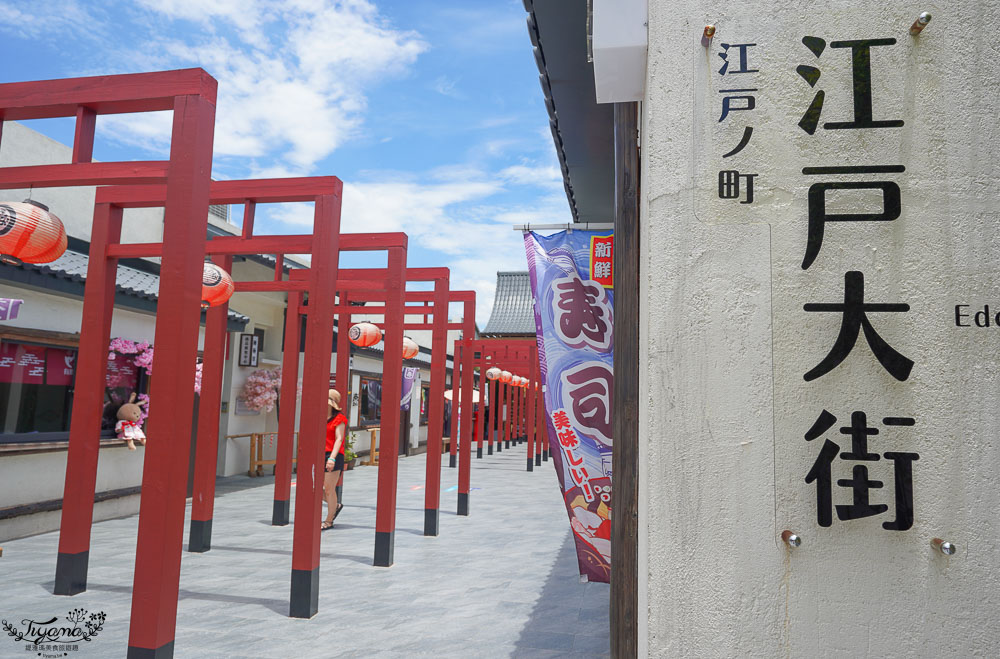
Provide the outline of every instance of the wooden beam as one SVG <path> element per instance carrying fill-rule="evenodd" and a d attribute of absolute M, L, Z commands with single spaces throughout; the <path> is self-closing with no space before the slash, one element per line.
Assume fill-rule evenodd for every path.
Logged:
<path fill-rule="evenodd" d="M 616 202 L 613 262 L 614 276 L 614 337 L 613 448 L 614 502 L 611 537 L 610 621 L 611 655 L 617 659 L 637 657 L 638 643 L 638 513 L 639 313 L 639 173 L 637 103 L 615 103 L 615 176 Z"/>

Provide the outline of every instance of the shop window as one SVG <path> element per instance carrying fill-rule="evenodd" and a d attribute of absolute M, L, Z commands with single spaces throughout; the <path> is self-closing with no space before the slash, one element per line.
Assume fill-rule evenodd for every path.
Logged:
<path fill-rule="evenodd" d="M 0 442 L 4 436 L 49 433 L 68 433 L 74 392 L 77 349 L 4 340 L 0 345 Z M 148 387 L 144 369 L 135 365 L 135 356 L 117 354 L 108 363 L 101 430 L 113 431 L 118 407 L 128 399 L 132 392 L 144 393 Z M 43 440 L 66 440 L 66 435 L 49 436 Z"/>
<path fill-rule="evenodd" d="M 360 382 L 359 418 L 361 426 L 374 425 L 379 424 L 381 416 L 381 396 L 382 384 L 380 379 L 365 377 L 361 377 Z"/>

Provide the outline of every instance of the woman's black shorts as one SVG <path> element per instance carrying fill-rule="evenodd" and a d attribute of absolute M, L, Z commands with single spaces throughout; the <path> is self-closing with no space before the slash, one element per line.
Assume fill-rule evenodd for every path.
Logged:
<path fill-rule="evenodd" d="M 336 458 L 335 461 L 334 471 L 343 471 L 344 467 L 344 453 L 339 453 Z M 326 452 L 324 460 L 324 471 L 326 462 L 330 459 L 331 452 Z"/>

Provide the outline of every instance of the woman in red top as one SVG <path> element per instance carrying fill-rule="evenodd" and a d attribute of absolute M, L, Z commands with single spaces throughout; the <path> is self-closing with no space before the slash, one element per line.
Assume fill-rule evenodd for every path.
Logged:
<path fill-rule="evenodd" d="M 330 389 L 328 395 L 328 419 L 326 433 L 325 461 L 324 496 L 327 503 L 327 515 L 321 525 L 323 531 L 333 528 L 333 522 L 344 505 L 338 503 L 336 489 L 344 466 L 347 419 L 341 411 L 341 398 L 338 391 Z"/>

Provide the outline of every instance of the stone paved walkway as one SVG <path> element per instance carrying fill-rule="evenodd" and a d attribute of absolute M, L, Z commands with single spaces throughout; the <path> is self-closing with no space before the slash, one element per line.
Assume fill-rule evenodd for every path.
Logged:
<path fill-rule="evenodd" d="M 219 480 L 212 551 L 183 556 L 175 650 L 175 657 L 591 657 L 608 655 L 608 585 L 579 582 L 575 556 L 551 461 L 529 474 L 524 470 L 524 446 L 473 461 L 470 517 L 455 516 L 457 471 L 443 466 L 441 529 L 437 539 L 422 536 L 425 455 L 400 459 L 395 564 L 389 568 L 372 567 L 377 468 L 364 466 L 346 474 L 344 509 L 334 529 L 323 534 L 319 613 L 311 621 L 287 618 L 292 528 L 270 526 L 274 479 L 237 477 Z M 98 523 L 94 525 L 88 591 L 71 598 L 51 595 L 58 538 L 57 532 L 6 542 L 0 562 L 0 617 L 12 623 L 26 617 L 46 620 L 78 607 L 107 613 L 107 622 L 98 637 L 66 656 L 77 659 L 126 655 L 137 516 Z M 36 657 L 0 631 L 0 657 Z"/>

